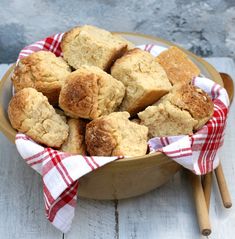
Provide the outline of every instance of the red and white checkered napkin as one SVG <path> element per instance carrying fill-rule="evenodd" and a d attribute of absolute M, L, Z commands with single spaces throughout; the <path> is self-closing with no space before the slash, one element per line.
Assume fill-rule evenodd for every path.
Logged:
<path fill-rule="evenodd" d="M 17 61 L 18 64 L 19 60 L 29 55 L 34 52 L 36 52 L 42 50 L 49 51 L 53 52 L 56 56 L 61 56 L 62 54 L 60 43 L 64 34 L 65 33 L 59 33 L 52 36 L 46 38 L 40 41 L 38 41 L 28 46 L 27 46 L 20 51 Z"/>
<path fill-rule="evenodd" d="M 72 155 L 49 148 L 45 148 L 32 141 L 30 138 L 23 134 L 17 134 L 16 139 L 16 145 L 19 152 L 23 159 L 34 169 L 43 176 L 43 187 L 46 215 L 48 219 L 56 227 L 64 232 L 68 231 L 72 222 L 77 198 L 77 191 L 79 187 L 79 178 L 96 169 L 108 163 L 118 159 L 118 157 L 92 157 L 77 155 Z M 193 135 L 189 136 L 181 136 L 154 138 L 149 141 L 151 152 L 159 151 L 164 153 L 177 162 L 197 174 L 204 174 L 210 171 L 217 166 L 219 161 L 217 153 L 223 142 L 224 131 L 228 110 L 229 102 L 226 90 L 208 79 L 198 77 L 194 79 L 193 84 L 201 88 L 209 94 L 213 100 L 214 104 L 214 113 L 213 117 L 203 128 Z M 57 56 L 61 56 L 60 42 L 62 38 L 63 34 L 57 34 L 24 48 L 20 53 L 18 60 L 36 51 L 43 50 L 48 50 L 54 52 Z M 165 49 L 164 47 L 149 45 L 139 46 L 155 56 Z"/>
<path fill-rule="evenodd" d="M 18 151 L 28 165 L 42 175 L 43 183 L 43 189 L 45 208 L 47 218 L 52 224 L 63 232 L 67 232 L 69 230 L 74 214 L 75 207 L 77 199 L 77 192 L 79 185 L 78 179 L 84 175 L 104 165 L 121 157 L 92 157 L 77 155 L 75 156 L 49 148 L 45 148 L 34 142 L 30 138 L 23 134 L 18 133 L 16 136 L 16 144 Z"/>

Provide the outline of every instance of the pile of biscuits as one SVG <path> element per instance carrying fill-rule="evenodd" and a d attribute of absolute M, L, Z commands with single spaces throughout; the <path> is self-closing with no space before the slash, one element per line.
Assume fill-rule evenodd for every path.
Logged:
<path fill-rule="evenodd" d="M 97 27 L 87 25 L 74 28 L 64 34 L 61 44 L 63 57 L 56 57 L 52 52 L 46 51 L 35 52 L 24 58 L 17 65 L 12 76 L 12 80 L 16 94 L 12 98 L 9 104 L 8 111 L 9 118 L 13 128 L 27 135 L 40 144 L 74 154 L 81 154 L 103 156 L 141 156 L 147 154 L 147 140 L 152 137 L 186 134 L 191 134 L 202 127 L 213 116 L 213 102 L 205 92 L 191 84 L 192 79 L 200 74 L 198 67 L 189 59 L 185 53 L 176 47 L 172 47 L 164 51 L 156 58 L 146 51 L 135 48 L 132 43 L 119 36 Z"/>

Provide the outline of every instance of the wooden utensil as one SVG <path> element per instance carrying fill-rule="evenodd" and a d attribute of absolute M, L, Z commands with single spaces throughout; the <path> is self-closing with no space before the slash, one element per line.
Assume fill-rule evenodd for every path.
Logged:
<path fill-rule="evenodd" d="M 218 167 L 215 169 L 215 173 L 217 180 L 218 185 L 220 192 L 221 197 L 223 202 L 224 207 L 226 208 L 230 208 L 232 207 L 232 203 L 229 191 L 227 185 L 224 175 L 221 163 L 220 163 Z"/>
<path fill-rule="evenodd" d="M 203 189 L 206 203 L 208 211 L 209 213 L 210 205 L 210 200 L 212 187 L 213 173 L 211 172 L 207 174 L 206 174 L 203 179 L 202 182 Z"/>
<path fill-rule="evenodd" d="M 205 236 L 207 236 L 211 234 L 211 229 L 208 211 L 208 209 L 205 198 L 203 190 L 201 181 L 201 177 L 192 173 L 189 173 L 190 176 L 193 193 L 196 209 L 198 221 L 199 226 L 201 234 Z"/>

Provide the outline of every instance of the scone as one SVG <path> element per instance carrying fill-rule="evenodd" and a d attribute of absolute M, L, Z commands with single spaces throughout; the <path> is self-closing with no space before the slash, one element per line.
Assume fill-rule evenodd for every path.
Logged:
<path fill-rule="evenodd" d="M 119 81 L 115 79 L 110 75 L 103 71 L 99 68 L 94 66 L 83 66 L 69 75 L 61 91 L 59 98 L 59 105 L 64 111 L 67 115 L 73 118 L 80 118 L 93 119 L 97 118 L 102 115 L 106 115 L 114 111 L 121 103 L 125 93 L 125 88 L 123 84 Z"/>
<path fill-rule="evenodd" d="M 200 70 L 199 69 L 188 57 L 184 52 L 176 47 L 171 47 L 167 50 L 162 52 L 156 59 L 158 63 L 162 66 L 167 74 L 168 78 L 173 85 L 179 83 L 187 83 L 191 82 L 192 79 L 200 74 Z"/>
<path fill-rule="evenodd" d="M 32 88 L 24 88 L 15 94 L 12 98 L 9 104 L 8 109 L 8 114 L 12 127 L 22 133 L 26 134 L 35 141 L 39 143 L 50 147 L 59 148 L 68 137 L 68 125 L 64 121 L 61 116 L 56 113 L 54 109 L 49 103 L 47 98 L 41 93 Z"/>
<path fill-rule="evenodd" d="M 147 127 L 132 122 L 128 119 L 130 115 L 128 112 L 115 112 L 105 116 L 103 116 L 90 122 L 86 128 L 86 134 L 85 138 L 86 140 L 87 150 L 90 155 L 105 156 L 117 156 L 121 155 L 128 156 L 141 156 L 146 154 L 147 148 L 147 137 L 148 131 Z"/>
<path fill-rule="evenodd" d="M 168 101 L 164 102 L 157 105 L 159 106 L 150 106 L 146 108 L 143 112 L 138 113 L 139 118 L 141 119 L 141 124 L 148 127 L 149 133 L 149 138 L 155 137 L 168 136 L 193 134 L 193 128 L 198 122 L 192 118 L 189 112 L 180 109 L 172 104 Z"/>
<path fill-rule="evenodd" d="M 197 130 L 203 126 L 212 116 L 214 112 L 214 106 L 212 101 L 208 94 L 201 89 L 195 86 L 187 84 L 182 84 L 184 85 L 178 85 L 174 87 L 171 93 L 167 95 L 167 99 L 174 105 L 183 110 L 184 110 L 188 111 L 193 118 L 197 121 L 197 123 L 194 127 L 194 130 Z"/>
<path fill-rule="evenodd" d="M 50 103 L 54 105 L 58 104 L 58 99 L 61 87 L 65 79 L 70 73 L 70 68 L 66 62 L 60 57 L 56 57 L 52 52 L 46 51 L 39 51 L 33 53 L 26 57 L 22 59 L 16 67 L 12 76 L 12 81 L 16 92 L 24 88 L 28 88 L 29 87 L 34 88 L 38 91 L 43 93 L 48 99 Z"/>
<path fill-rule="evenodd" d="M 61 148 L 62 151 L 67 152 L 73 154 L 80 154 L 84 155 L 86 154 L 85 137 L 85 133 L 86 123 L 84 120 L 80 119 L 70 119 L 68 120 L 69 130 L 69 135 L 67 139 L 63 144 Z"/>
<path fill-rule="evenodd" d="M 149 53 L 140 49 L 135 48 L 129 51 L 122 57 L 117 60 L 111 69 L 111 75 L 115 78 L 119 80 L 125 85 L 126 89 L 126 94 L 120 107 L 120 111 L 128 111 L 132 115 L 134 115 L 145 108 L 147 106 L 152 104 L 165 94 L 169 92 L 172 87 L 163 68 L 158 64 L 153 56 Z"/>
<path fill-rule="evenodd" d="M 61 47 L 63 54 L 64 59 L 68 62 L 69 65 L 76 69 L 83 65 L 96 66 L 106 71 L 108 70 L 115 60 L 124 54 L 128 47 L 132 45 L 131 43 L 119 36 L 117 36 L 103 29 L 88 25 L 83 25 L 85 26 L 73 28 L 64 35 L 61 43 Z"/>
<path fill-rule="evenodd" d="M 149 130 L 149 136 L 152 137 L 159 136 L 163 136 L 184 135 L 193 133 L 193 130 L 198 130 L 212 117 L 213 113 L 213 103 L 208 95 L 202 90 L 192 85 L 185 84 L 183 85 L 175 85 L 171 93 L 170 93 L 162 99 L 156 105 L 147 107 L 144 111 L 139 113 L 138 115 L 141 120 L 141 124 L 147 126 Z"/>

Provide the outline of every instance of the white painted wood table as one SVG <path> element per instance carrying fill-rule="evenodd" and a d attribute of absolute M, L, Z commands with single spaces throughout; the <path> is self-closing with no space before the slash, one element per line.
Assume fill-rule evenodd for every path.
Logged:
<path fill-rule="evenodd" d="M 80 199 L 76 211 L 76 215 L 70 232 L 64 235 L 58 231 L 48 222 L 44 216 L 44 206 L 42 194 L 42 185 L 40 176 L 25 164 L 18 154 L 14 145 L 12 144 L 0 133 L 0 239 L 63 239 L 134 239 L 179 238 L 186 239 L 190 238 L 194 239 L 202 237 L 199 232 L 192 195 L 191 187 L 186 177 L 183 173 L 178 173 L 165 185 L 145 195 L 136 198 L 124 200 L 116 202 L 112 201 L 100 201 Z M 228 239 L 235 238 L 235 207 L 229 210 L 223 208 L 216 182 L 214 181 L 211 202 L 210 215 L 212 227 L 212 233 L 208 238 L 219 239 L 219 238 Z M 233 201 L 235 198 L 235 131 L 234 122 L 235 108 L 233 103 L 228 121 L 224 147 L 221 155 L 222 163 Z M 231 58 L 209 58 L 208 61 L 216 67 L 218 71 L 229 73 L 235 80 L 235 65 Z M 0 78 L 8 67 L 8 65 L 1 64 L 0 67 Z"/>

